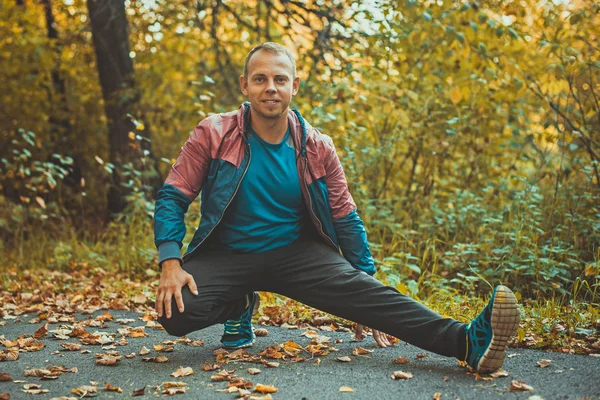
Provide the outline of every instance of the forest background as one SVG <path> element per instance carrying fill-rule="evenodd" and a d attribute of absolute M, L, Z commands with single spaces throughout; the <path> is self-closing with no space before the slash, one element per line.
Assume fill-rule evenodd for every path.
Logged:
<path fill-rule="evenodd" d="M 53 287 L 74 299 L 83 294 L 132 298 L 142 293 L 152 303 L 158 272 L 152 236 L 153 197 L 191 130 L 204 116 L 237 108 L 244 99 L 237 87 L 245 56 L 254 45 L 267 40 L 285 44 L 297 57 L 301 88 L 292 105 L 315 126 L 333 138 L 361 216 L 365 221 L 380 280 L 442 312 L 468 321 L 476 311 L 474 297 L 482 304 L 491 286 L 502 282 L 512 287 L 523 304 L 523 324 L 515 344 L 587 353 L 599 351 L 600 217 L 600 6 L 595 1 L 495 0 L 481 2 L 451 1 L 251 0 L 0 0 L 0 271 L 2 288 L 16 294 L 38 290 L 37 285 L 79 275 L 83 280 Z M 194 202 L 186 218 L 190 233 L 200 219 L 198 202 Z M 295 320 L 310 317 L 290 306 L 287 316 Z M 271 297 L 273 304 L 283 304 L 284 300 Z M 101 273 L 103 282 L 89 280 Z"/>

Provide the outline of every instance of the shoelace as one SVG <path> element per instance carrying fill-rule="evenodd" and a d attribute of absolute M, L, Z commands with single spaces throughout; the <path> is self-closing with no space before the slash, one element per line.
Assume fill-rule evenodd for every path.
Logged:
<path fill-rule="evenodd" d="M 229 320 L 225 322 L 224 326 L 225 334 L 234 335 L 239 334 L 240 325 L 240 321 L 239 319 L 237 320 Z"/>

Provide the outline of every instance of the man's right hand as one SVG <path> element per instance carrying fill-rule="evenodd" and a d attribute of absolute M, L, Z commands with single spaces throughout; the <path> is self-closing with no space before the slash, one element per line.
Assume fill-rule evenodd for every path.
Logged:
<path fill-rule="evenodd" d="M 162 271 L 156 298 L 156 309 L 159 317 L 163 316 L 163 309 L 167 318 L 170 318 L 172 314 L 171 310 L 172 300 L 174 296 L 178 309 L 182 314 L 184 311 L 184 305 L 181 292 L 181 288 L 187 284 L 190 290 L 194 295 L 198 295 L 198 290 L 192 275 L 183 270 L 178 259 L 169 259 L 162 262 Z"/>

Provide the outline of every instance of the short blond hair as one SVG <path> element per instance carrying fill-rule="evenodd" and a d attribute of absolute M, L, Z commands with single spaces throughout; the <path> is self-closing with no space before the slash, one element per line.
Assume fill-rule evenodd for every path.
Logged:
<path fill-rule="evenodd" d="M 245 60 L 244 68 L 243 73 L 244 73 L 244 77 L 248 78 L 248 65 L 251 58 L 257 51 L 263 50 L 271 52 L 275 54 L 282 54 L 288 57 L 292 64 L 293 70 L 293 77 L 296 78 L 296 64 L 295 60 L 293 56 L 289 50 L 283 46 L 277 43 L 271 42 L 265 42 L 254 47 L 248 54 Z"/>

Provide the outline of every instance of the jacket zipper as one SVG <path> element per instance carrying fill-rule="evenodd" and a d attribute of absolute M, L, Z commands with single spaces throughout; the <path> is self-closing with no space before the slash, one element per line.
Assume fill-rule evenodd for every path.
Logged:
<path fill-rule="evenodd" d="M 322 223 L 314 213 L 312 209 L 312 200 L 308 186 L 306 178 L 306 174 L 308 167 L 308 160 L 306 156 L 304 156 L 305 166 L 303 176 L 304 183 L 307 195 L 309 199 L 309 211 L 314 218 L 318 223 L 319 233 L 330 241 L 332 246 L 336 249 L 340 248 L 334 243 L 334 242 L 324 231 L 322 227 Z"/>
<path fill-rule="evenodd" d="M 222 220 L 227 209 L 238 191 L 242 181 L 249 167 L 251 160 L 251 150 L 249 145 L 247 145 L 249 157 L 247 165 L 244 171 L 242 176 L 239 181 L 235 190 L 228 202 L 224 208 L 218 220 L 202 241 L 190 251 L 183 257 L 185 259 L 190 256 L 195 250 L 201 246 L 201 245 L 210 235 L 221 221 Z"/>

